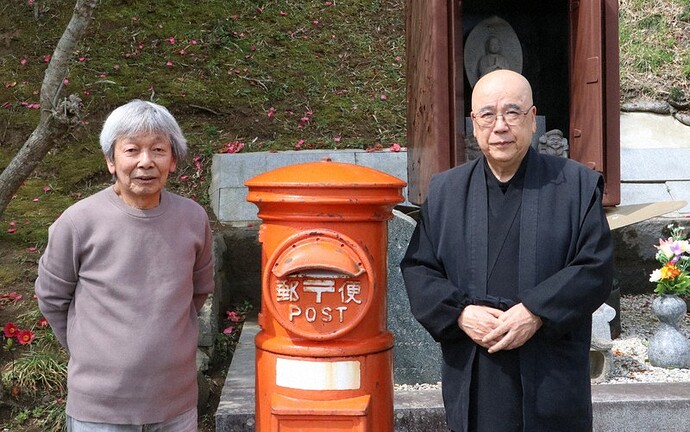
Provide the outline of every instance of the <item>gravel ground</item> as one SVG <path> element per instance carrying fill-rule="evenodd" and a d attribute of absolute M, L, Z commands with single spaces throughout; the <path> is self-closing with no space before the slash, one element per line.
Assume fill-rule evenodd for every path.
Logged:
<path fill-rule="evenodd" d="M 605 383 L 652 382 L 690 382 L 690 369 L 670 369 L 655 367 L 649 364 L 647 357 L 647 342 L 657 328 L 659 321 L 651 310 L 651 304 L 655 297 L 654 295 L 635 295 L 633 296 L 622 296 L 620 302 L 621 336 L 613 341 L 612 349 L 614 362 L 613 369 Z M 690 335 L 690 315 L 686 314 L 679 327 L 686 336 Z"/>

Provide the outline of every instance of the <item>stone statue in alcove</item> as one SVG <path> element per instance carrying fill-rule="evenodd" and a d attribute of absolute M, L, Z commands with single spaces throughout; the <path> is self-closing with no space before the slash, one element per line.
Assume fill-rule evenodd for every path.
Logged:
<path fill-rule="evenodd" d="M 466 40 L 464 50 L 464 66 L 468 81 L 472 87 L 482 75 L 496 69 L 508 69 L 522 74 L 523 58 L 521 45 L 516 33 L 508 22 L 497 16 L 491 16 L 478 23 L 470 32 Z"/>
<path fill-rule="evenodd" d="M 485 54 L 480 59 L 478 63 L 478 76 L 480 77 L 489 72 L 500 69 L 509 69 L 508 61 L 501 51 L 501 44 L 499 39 L 495 36 L 491 35 L 487 39 L 485 43 Z"/>

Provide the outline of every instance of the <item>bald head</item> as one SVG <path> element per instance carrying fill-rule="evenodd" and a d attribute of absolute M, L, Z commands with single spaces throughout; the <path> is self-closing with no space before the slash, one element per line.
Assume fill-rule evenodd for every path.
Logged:
<path fill-rule="evenodd" d="M 478 106 L 481 102 L 488 99 L 492 99 L 501 95 L 509 95 L 522 101 L 527 107 L 533 104 L 532 90 L 530 84 L 524 76 L 513 71 L 504 69 L 493 71 L 483 76 L 477 81 L 472 94 L 472 109 L 475 113 L 481 110 L 483 106 Z"/>
<path fill-rule="evenodd" d="M 515 174 L 522 160 L 529 150 L 533 135 L 536 131 L 536 109 L 533 104 L 531 86 L 523 76 L 510 70 L 496 70 L 485 75 L 476 83 L 472 96 L 472 106 L 473 132 L 479 146 L 496 178 L 502 181 L 507 181 Z"/>

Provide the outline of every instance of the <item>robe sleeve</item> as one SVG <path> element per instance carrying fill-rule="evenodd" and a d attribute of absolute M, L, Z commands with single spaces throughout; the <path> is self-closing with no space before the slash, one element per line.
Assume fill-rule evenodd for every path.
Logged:
<path fill-rule="evenodd" d="M 434 245 L 428 230 L 427 222 L 429 218 L 427 202 L 423 204 L 420 213 L 420 220 L 416 227 L 405 255 L 402 260 L 400 265 L 410 303 L 412 314 L 437 342 L 465 337 L 457 322 L 458 318 L 467 302 L 467 298 L 451 282 L 447 277 L 443 264 L 436 255 Z"/>
<path fill-rule="evenodd" d="M 607 299 L 610 293 L 613 279 L 613 243 L 605 213 L 601 203 L 601 182 L 593 193 L 581 223 L 579 233 L 576 238 L 575 251 L 571 258 L 563 268 L 542 281 L 522 295 L 520 300 L 531 312 L 541 317 L 543 322 L 542 330 L 545 336 L 551 338 L 559 338 L 591 318 L 591 314 Z"/>
<path fill-rule="evenodd" d="M 67 320 L 69 308 L 73 299 L 78 280 L 79 266 L 78 252 L 79 242 L 78 236 L 66 216 L 62 216 L 49 228 L 49 239 L 44 253 L 39 262 L 38 271 L 38 276 L 35 282 L 35 290 L 40 310 L 49 323 L 57 339 L 63 347 L 67 348 Z"/>

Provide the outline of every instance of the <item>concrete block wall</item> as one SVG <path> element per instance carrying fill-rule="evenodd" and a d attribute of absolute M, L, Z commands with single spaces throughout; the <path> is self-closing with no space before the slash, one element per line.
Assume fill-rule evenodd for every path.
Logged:
<path fill-rule="evenodd" d="M 286 166 L 322 160 L 327 157 L 336 162 L 349 163 L 376 169 L 407 181 L 407 151 L 394 152 L 387 150 L 368 152 L 364 150 L 348 149 L 346 150 L 315 150 L 221 154 L 214 155 L 212 163 L 212 177 L 209 192 L 212 208 L 220 223 L 235 226 L 251 225 L 258 222 L 257 209 L 253 204 L 246 201 L 247 189 L 243 182 L 265 172 Z M 407 196 L 406 188 L 402 193 Z"/>

